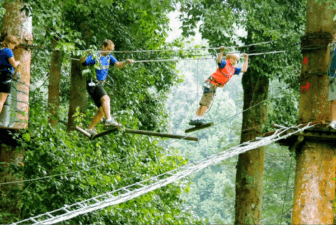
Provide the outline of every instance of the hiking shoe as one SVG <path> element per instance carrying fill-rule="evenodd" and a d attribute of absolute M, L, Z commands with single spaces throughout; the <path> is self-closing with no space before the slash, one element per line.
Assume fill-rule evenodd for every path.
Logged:
<path fill-rule="evenodd" d="M 329 125 L 331 128 L 336 129 L 336 121 L 332 121 Z"/>
<path fill-rule="evenodd" d="M 112 117 L 110 120 L 105 120 L 105 121 L 104 125 L 107 126 L 111 126 L 120 127 L 121 125 L 121 124 L 116 122 Z"/>
<path fill-rule="evenodd" d="M 195 120 L 190 120 L 189 125 L 199 126 L 204 124 L 207 123 L 205 119 L 193 119 Z"/>
<path fill-rule="evenodd" d="M 92 136 L 97 135 L 97 132 L 93 129 L 88 129 L 87 132 Z"/>

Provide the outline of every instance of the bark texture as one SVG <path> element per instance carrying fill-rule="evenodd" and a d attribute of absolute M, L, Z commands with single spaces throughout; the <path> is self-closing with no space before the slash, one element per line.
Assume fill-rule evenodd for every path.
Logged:
<path fill-rule="evenodd" d="M 335 155 L 335 143 L 324 143 L 317 141 L 307 140 L 297 151 L 297 161 L 295 182 L 292 224 L 333 224 L 334 220 L 334 216 L 335 180 L 334 182 L 336 164 Z M 300 96 L 299 123 L 303 123 L 313 121 L 321 121 L 323 120 L 330 121 L 331 115 L 331 102 L 328 102 L 329 79 L 326 74 L 329 60 L 329 53 L 327 47 L 319 50 L 303 51 L 303 57 L 306 58 L 306 64 L 303 62 L 301 77 L 302 79 L 301 86 L 305 86 L 307 82 L 311 84 L 309 91 L 302 91 Z M 329 8 L 328 4 L 319 5 L 313 0 L 308 0 L 307 7 L 306 35 L 326 34 L 331 32 L 334 26 L 333 19 L 335 10 Z"/>
<path fill-rule="evenodd" d="M 262 205 L 264 160 L 265 147 L 261 147 L 239 155 L 236 178 L 236 199 L 235 220 L 235 224 L 260 224 Z M 254 72 L 249 69 L 243 76 L 244 100 L 244 110 L 259 103 L 267 98 L 268 94 L 269 82 L 268 78 L 259 76 Z M 266 120 L 267 116 L 267 110 L 266 105 L 261 104 L 243 113 L 243 121 L 241 138 L 241 142 L 252 140 L 261 135 L 262 130 L 262 126 Z M 251 64 L 256 59 L 250 59 Z"/>
<path fill-rule="evenodd" d="M 73 130 L 75 130 L 76 125 L 74 116 L 76 112 L 76 109 L 78 106 L 81 113 L 86 113 L 87 100 L 86 81 L 86 77 L 82 75 L 81 70 L 81 66 L 79 62 L 74 60 L 72 60 L 71 69 L 71 81 L 69 110 L 68 117 L 68 124 L 67 129 L 68 131 Z"/>
<path fill-rule="evenodd" d="M 335 182 L 333 179 L 335 176 L 335 167 L 336 163 L 335 152 L 335 147 L 333 148 L 328 144 L 320 143 L 306 142 L 299 153 L 298 151 L 296 159 L 297 160 L 294 193 L 294 200 L 292 224 L 333 224 L 334 218 L 334 208 L 333 210 L 335 195 Z"/>
<path fill-rule="evenodd" d="M 49 118 L 49 122 L 51 126 L 55 126 L 57 122 L 57 113 L 59 106 L 60 101 L 59 94 L 60 94 L 59 90 L 61 77 L 62 57 L 62 51 L 58 50 L 54 50 L 52 53 L 51 60 L 50 75 L 49 79 L 48 94 L 48 100 L 49 112 L 50 116 Z M 53 44 L 52 42 L 53 49 L 57 44 L 57 40 L 56 42 L 53 38 Z"/>

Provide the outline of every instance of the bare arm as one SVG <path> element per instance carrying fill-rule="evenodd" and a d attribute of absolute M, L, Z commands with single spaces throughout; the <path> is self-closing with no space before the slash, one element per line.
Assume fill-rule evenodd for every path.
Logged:
<path fill-rule="evenodd" d="M 248 67 L 248 55 L 245 53 L 243 54 L 244 58 L 245 61 L 243 66 L 241 72 L 246 72 Z"/>
<path fill-rule="evenodd" d="M 220 52 L 218 56 L 217 61 L 219 63 L 221 63 L 225 48 L 226 47 L 222 46 L 220 48 Z"/>
<path fill-rule="evenodd" d="M 116 62 L 114 65 L 116 68 L 121 69 L 125 67 L 127 63 L 128 64 L 132 64 L 133 62 L 133 60 L 131 59 L 127 59 L 124 61 L 120 62 Z"/>
<path fill-rule="evenodd" d="M 20 62 L 19 61 L 15 61 L 14 57 L 10 57 L 8 60 L 11 65 L 15 68 L 17 68 L 20 64 Z"/>

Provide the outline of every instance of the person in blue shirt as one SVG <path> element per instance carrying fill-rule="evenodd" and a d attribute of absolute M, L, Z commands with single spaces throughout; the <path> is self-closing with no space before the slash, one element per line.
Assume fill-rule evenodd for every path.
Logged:
<path fill-rule="evenodd" d="M 95 74 L 88 75 L 87 84 L 87 90 L 90 95 L 98 108 L 98 112 L 94 116 L 92 121 L 87 131 L 92 135 L 96 135 L 97 134 L 94 128 L 101 120 L 104 116 L 106 120 L 104 125 L 120 127 L 121 125 L 114 120 L 110 113 L 110 99 L 107 93 L 104 89 L 104 83 L 108 73 L 109 66 L 113 66 L 119 69 L 123 68 L 128 64 L 132 64 L 134 60 L 130 59 L 126 59 L 125 61 L 119 62 L 110 54 L 114 49 L 114 43 L 110 40 L 104 40 L 102 44 L 101 51 L 97 53 L 89 55 L 90 56 L 80 58 L 80 63 L 85 66 L 94 65 L 95 70 Z"/>
<path fill-rule="evenodd" d="M 12 51 L 19 43 L 18 39 L 14 36 L 12 35 L 8 35 L 4 40 L 0 49 L 0 113 L 2 112 L 3 106 L 11 89 L 11 82 L 13 78 L 14 73 L 20 64 L 20 62 L 15 60 L 13 51 Z"/>

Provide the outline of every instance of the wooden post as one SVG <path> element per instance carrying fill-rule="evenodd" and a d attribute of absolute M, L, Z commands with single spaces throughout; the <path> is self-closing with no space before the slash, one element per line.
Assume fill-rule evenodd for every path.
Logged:
<path fill-rule="evenodd" d="M 294 224 L 334 224 L 334 218 L 335 180 L 334 182 L 336 164 L 335 151 L 335 145 L 326 143 L 319 141 L 308 140 L 303 142 L 302 147 L 297 150 L 296 159 L 296 172 L 294 194 L 294 200 L 292 222 Z M 331 104 L 328 100 L 329 80 L 326 74 L 328 63 L 329 54 L 327 46 L 332 40 L 330 32 L 333 30 L 333 19 L 335 10 L 329 8 L 330 4 L 324 4 L 320 5 L 313 0 L 308 0 L 307 5 L 307 12 L 306 33 L 302 40 L 303 56 L 303 61 L 301 77 L 302 79 L 301 86 L 307 86 L 308 82 L 310 87 L 305 90 L 301 91 L 300 99 L 299 114 L 299 123 L 305 123 L 311 121 L 330 121 L 331 115 Z"/>
<path fill-rule="evenodd" d="M 51 58 L 51 62 L 50 73 L 48 91 L 48 104 L 50 116 L 49 118 L 49 122 L 51 126 L 55 126 L 58 120 L 53 117 L 57 117 L 57 113 L 59 106 L 59 91 L 61 75 L 62 59 L 62 51 L 58 50 L 53 50 Z M 52 41 L 52 48 L 56 48 L 57 42 L 54 38 Z"/>

